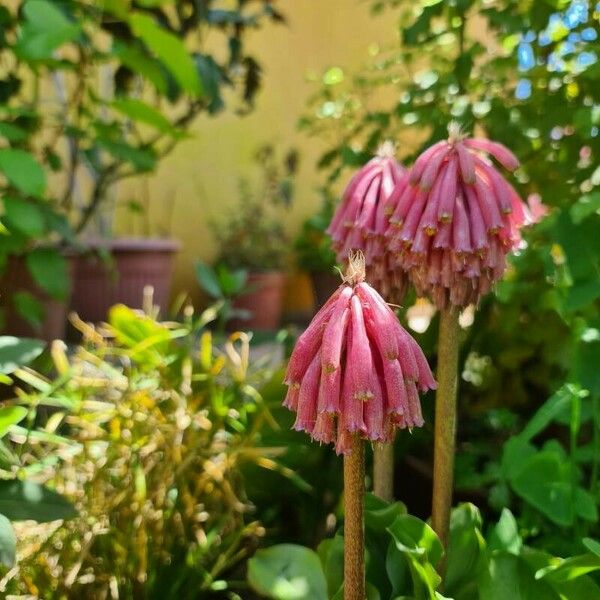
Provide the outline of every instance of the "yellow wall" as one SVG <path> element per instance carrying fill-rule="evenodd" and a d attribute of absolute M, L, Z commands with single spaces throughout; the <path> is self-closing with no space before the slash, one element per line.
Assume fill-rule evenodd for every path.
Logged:
<path fill-rule="evenodd" d="M 308 70 L 320 73 L 330 65 L 342 65 L 353 71 L 367 60 L 367 48 L 373 41 L 384 44 L 393 41 L 397 27 L 393 11 L 374 18 L 369 16 L 369 2 L 365 0 L 279 0 L 278 5 L 288 18 L 288 26 L 270 25 L 248 35 L 248 46 L 263 65 L 263 89 L 258 94 L 255 111 L 243 118 L 229 110 L 213 118 L 203 115 L 197 119 L 192 130 L 193 139 L 183 142 L 152 177 L 123 184 L 117 193 L 121 199 L 149 199 L 152 233 L 170 234 L 182 241 L 183 250 L 178 260 L 175 278 L 175 291 L 187 290 L 197 297 L 197 288 L 192 269 L 195 259 L 211 260 L 214 255 L 209 221 L 219 218 L 223 209 L 236 201 L 238 176 L 253 173 L 252 153 L 263 142 L 274 142 L 284 147 L 297 146 L 301 153 L 301 168 L 298 179 L 294 206 L 289 217 L 289 230 L 293 235 L 302 220 L 318 207 L 319 197 L 315 190 L 323 175 L 317 173 L 314 164 L 324 146 L 319 140 L 309 139 L 295 127 L 308 97 L 315 88 L 306 78 Z M 289 295 L 288 309 L 299 309 L 308 301 L 306 286 L 302 285 Z M 140 233 L 139 217 L 121 216 L 118 229 L 125 234 Z"/>

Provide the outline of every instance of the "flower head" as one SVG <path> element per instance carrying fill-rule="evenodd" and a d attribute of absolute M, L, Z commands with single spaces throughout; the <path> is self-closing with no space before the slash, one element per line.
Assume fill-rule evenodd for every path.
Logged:
<path fill-rule="evenodd" d="M 389 269 L 398 279 L 409 279 L 419 295 L 430 297 L 440 309 L 452 305 L 462 307 L 478 301 L 505 272 L 505 255 L 520 243 L 520 228 L 525 222 L 525 206 L 514 189 L 497 170 L 488 156 L 492 157 L 506 169 L 512 171 L 519 166 L 518 160 L 505 146 L 489 140 L 477 138 L 465 138 L 455 124 L 450 124 L 448 139 L 435 144 L 420 155 L 409 173 L 408 184 L 394 193 L 387 204 L 394 204 L 385 235 L 389 243 L 389 250 L 394 256 Z"/>
<path fill-rule="evenodd" d="M 393 191 L 407 184 L 406 170 L 394 159 L 394 145 L 390 142 L 384 142 L 375 156 L 355 174 L 349 183 L 328 229 L 338 261 L 342 263 L 351 251 L 362 250 L 365 256 L 368 275 L 370 280 L 379 283 L 382 279 L 378 274 L 387 271 L 385 262 L 387 258 L 384 235 L 386 231 L 391 210 L 388 202 Z"/>
<path fill-rule="evenodd" d="M 345 280 L 318 313 L 298 340 L 289 362 L 285 380 L 289 389 L 283 405 L 296 413 L 295 429 L 306 431 L 315 440 L 326 443 L 335 443 L 338 454 L 349 453 L 351 435 L 357 433 L 369 440 L 379 442 L 390 441 L 395 428 L 421 426 L 423 422 L 418 392 L 435 388 L 436 384 L 422 351 L 416 342 L 402 327 L 393 312 L 377 292 L 365 280 L 364 256 L 360 253 L 351 257 Z"/>

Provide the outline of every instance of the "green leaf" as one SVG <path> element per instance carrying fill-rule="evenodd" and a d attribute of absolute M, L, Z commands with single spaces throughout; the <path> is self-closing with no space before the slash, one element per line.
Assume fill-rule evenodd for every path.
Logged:
<path fill-rule="evenodd" d="M 583 545 L 591 552 L 600 558 L 600 542 L 590 538 L 585 537 L 582 541 Z"/>
<path fill-rule="evenodd" d="M 45 220 L 43 212 L 32 202 L 16 198 L 3 197 L 4 211 L 3 219 L 10 230 L 17 230 L 30 237 L 40 236 L 45 231 Z"/>
<path fill-rule="evenodd" d="M 572 580 L 597 570 L 600 570 L 600 557 L 594 554 L 585 554 L 565 559 L 556 559 L 557 563 L 544 568 L 537 571 L 535 575 L 536 579 L 545 579 L 557 582 L 563 582 Z"/>
<path fill-rule="evenodd" d="M 4 437 L 11 427 L 24 419 L 28 412 L 26 408 L 21 406 L 0 407 L 0 438 Z"/>
<path fill-rule="evenodd" d="M 521 440 L 529 441 L 536 435 L 542 431 L 559 415 L 570 407 L 572 400 L 572 393 L 567 386 L 563 386 L 554 394 L 540 407 L 529 421 L 524 429 L 518 436 Z"/>
<path fill-rule="evenodd" d="M 8 568 L 12 568 L 15 564 L 16 558 L 16 537 L 12 526 L 9 520 L 2 514 L 0 514 L 0 564 L 1 564 Z"/>
<path fill-rule="evenodd" d="M 344 540 L 343 536 L 338 534 L 334 538 L 325 540 L 318 546 L 318 552 L 325 575 L 327 583 L 327 587 L 329 596 L 334 596 L 337 590 L 339 590 L 343 583 L 344 544 Z"/>
<path fill-rule="evenodd" d="M 25 130 L 20 127 L 9 122 L 4 121 L 0 123 L 0 135 L 10 141 L 18 142 L 27 139 L 28 134 Z"/>
<path fill-rule="evenodd" d="M 434 531 L 428 524 L 413 516 L 407 514 L 398 516 L 391 525 L 388 530 L 395 542 L 397 547 L 401 551 L 420 556 L 426 557 L 428 561 L 434 565 L 438 563 L 442 555 L 443 551 L 442 545 Z"/>
<path fill-rule="evenodd" d="M 221 69 L 212 56 L 208 55 L 196 54 L 194 58 L 204 92 L 209 99 L 208 111 L 212 114 L 216 113 L 224 107 L 224 102 L 221 96 L 220 87 L 225 81 Z"/>
<path fill-rule="evenodd" d="M 258 552 L 248 562 L 248 582 L 255 591 L 269 598 L 276 600 L 328 600 L 327 587 L 325 578 L 319 558 L 315 552 L 307 548 L 291 544 L 280 544 Z"/>
<path fill-rule="evenodd" d="M 600 211 L 600 190 L 589 194 L 586 194 L 579 198 L 577 202 L 572 205 L 570 209 L 570 214 L 573 221 L 576 225 L 580 223 L 589 216 Z"/>
<path fill-rule="evenodd" d="M 398 551 L 402 553 L 408 562 L 410 568 L 414 591 L 414 595 L 417 600 L 429 600 L 435 597 L 435 591 L 441 580 L 434 567 L 439 562 L 443 551 L 442 546 L 437 536 L 431 527 L 419 519 L 410 515 L 402 515 L 397 517 L 388 530 L 392 537 Z"/>
<path fill-rule="evenodd" d="M 574 508 L 577 515 L 582 518 L 593 523 L 598 522 L 598 510 L 596 502 L 593 495 L 582 487 L 577 487 L 575 491 L 574 504 Z"/>
<path fill-rule="evenodd" d="M 219 280 L 216 275 L 214 270 L 208 265 L 200 261 L 198 261 L 195 266 L 196 274 L 197 279 L 203 290 L 213 298 L 219 299 L 224 297 Z"/>
<path fill-rule="evenodd" d="M 405 515 L 407 512 L 406 507 L 403 503 L 399 502 L 388 503 L 371 493 L 367 493 L 365 497 L 365 524 L 367 528 L 376 531 L 386 531 L 392 524 L 399 515 Z"/>
<path fill-rule="evenodd" d="M 118 142 L 104 138 L 98 138 L 97 145 L 106 150 L 116 158 L 132 164 L 138 172 L 144 172 L 152 171 L 156 165 L 156 154 L 149 148 L 142 148 L 133 146 L 124 142 Z"/>
<path fill-rule="evenodd" d="M 112 52 L 121 62 L 125 66 L 133 72 L 148 80 L 155 87 L 157 92 L 162 95 L 166 94 L 168 90 L 166 75 L 161 64 L 153 59 L 146 56 L 133 45 L 128 45 L 119 40 L 115 40 L 112 48 Z"/>
<path fill-rule="evenodd" d="M 176 129 L 171 125 L 170 121 L 157 110 L 146 103 L 136 99 L 122 98 L 124 99 L 118 99 L 112 102 L 112 107 L 131 119 L 145 123 L 164 133 L 175 133 Z"/>
<path fill-rule="evenodd" d="M 164 65 L 170 72 L 183 90 L 195 96 L 202 96 L 202 86 L 194 63 L 181 40 L 171 33 L 160 27 L 153 18 L 145 14 L 134 12 L 130 17 L 129 21 L 135 35 L 139 37 Z"/>
<path fill-rule="evenodd" d="M 47 522 L 60 519 L 67 519 L 75 517 L 77 513 L 72 504 L 61 495 L 39 484 L 30 481 L 10 480 L 0 480 L 0 513 L 4 515 L 11 520 L 33 520 L 39 522 Z"/>
<path fill-rule="evenodd" d="M 14 372 L 18 368 L 28 364 L 40 355 L 45 347 L 45 343 L 39 340 L 9 336 L 0 336 L 0 373 L 7 375 Z"/>
<path fill-rule="evenodd" d="M 18 314 L 30 324 L 34 328 L 39 328 L 43 322 L 44 314 L 44 308 L 39 300 L 35 296 L 28 292 L 23 291 L 14 293 L 11 300 Z"/>
<path fill-rule="evenodd" d="M 470 587 L 479 570 L 485 566 L 485 541 L 480 531 L 482 524 L 481 516 L 478 509 L 473 504 L 465 503 L 456 508 L 452 511 L 450 523 L 450 535 L 447 555 L 446 572 L 444 583 L 444 589 L 451 597 L 458 596 L 461 589 Z"/>
<path fill-rule="evenodd" d="M 80 25 L 67 19 L 61 11 L 53 3 L 46 0 L 27 0 L 23 7 L 23 12 L 25 20 L 15 47 L 15 53 L 24 60 L 34 61 L 51 59 L 55 50 L 63 44 L 72 41 L 77 38 L 81 30 Z"/>
<path fill-rule="evenodd" d="M 46 186 L 46 181 L 45 174 L 41 166 L 30 153 L 20 149 L 6 148 L 0 149 L 0 169 L 4 174 L 12 185 L 26 195 L 35 196 L 39 197 L 43 194 Z"/>
<path fill-rule="evenodd" d="M 505 508 L 502 511 L 501 516 L 491 533 L 488 547 L 491 550 L 501 550 L 514 555 L 519 555 L 523 545 L 518 529 L 518 525 L 515 518 L 509 509 Z"/>
<path fill-rule="evenodd" d="M 38 248 L 33 250 L 26 255 L 26 263 L 29 270 L 36 283 L 45 291 L 54 298 L 59 299 L 65 299 L 68 294 L 70 286 L 70 282 L 66 259 L 62 256 L 58 250 L 51 248 Z"/>
<path fill-rule="evenodd" d="M 558 525 L 567 526 L 573 524 L 574 514 L 574 507 L 572 501 L 571 465 L 563 460 L 555 451 L 542 451 L 529 458 L 511 482 L 516 493 Z"/>

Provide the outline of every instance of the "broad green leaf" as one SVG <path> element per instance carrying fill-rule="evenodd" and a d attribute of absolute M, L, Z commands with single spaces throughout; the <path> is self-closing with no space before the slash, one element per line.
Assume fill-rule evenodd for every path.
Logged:
<path fill-rule="evenodd" d="M 593 523 L 598 522 L 598 507 L 593 495 L 582 487 L 578 487 L 575 491 L 574 504 L 574 508 L 577 515 L 582 518 Z"/>
<path fill-rule="evenodd" d="M 479 594 L 481 599 L 490 600 L 535 600 L 523 594 L 521 589 L 519 569 L 519 558 L 510 554 L 499 553 L 493 556 L 490 561 L 488 569 L 480 576 L 479 589 Z"/>
<path fill-rule="evenodd" d="M 396 517 L 407 513 L 406 506 L 400 502 L 389 503 L 368 492 L 365 497 L 365 524 L 367 528 L 376 531 L 385 531 L 395 521 Z"/>
<path fill-rule="evenodd" d="M 558 525 L 567 526 L 573 524 L 574 512 L 572 489 L 571 470 L 569 463 L 562 460 L 555 452 L 543 451 L 529 458 L 526 463 L 511 481 L 512 486 L 516 493 Z"/>
<path fill-rule="evenodd" d="M 18 368 L 28 364 L 40 355 L 45 347 L 45 343 L 39 340 L 9 336 L 0 336 L 0 373 L 5 375 L 12 373 Z"/>
<path fill-rule="evenodd" d="M 389 543 L 386 556 L 386 570 L 392 589 L 393 595 L 397 595 L 411 589 L 412 586 L 409 565 L 406 558 L 398 549 L 393 541 Z"/>
<path fill-rule="evenodd" d="M 35 296 L 30 293 L 25 291 L 15 292 L 12 297 L 11 300 L 18 314 L 35 329 L 40 327 L 43 321 L 44 315 L 44 308 L 40 301 Z"/>
<path fill-rule="evenodd" d="M 18 126 L 14 124 L 9 122 L 4 121 L 0 123 L 0 135 L 10 141 L 18 142 L 27 139 L 28 134 L 25 130 Z"/>
<path fill-rule="evenodd" d="M 569 408 L 572 400 L 572 392 L 565 386 L 563 386 L 545 402 L 536 412 L 527 424 L 524 430 L 517 436 L 524 441 L 529 441 L 535 436 L 542 431 L 559 415 Z"/>
<path fill-rule="evenodd" d="M 4 407 L 0 407 L 0 439 L 8 432 L 11 427 L 24 419 L 28 412 L 26 408 L 22 406 L 8 406 Z"/>
<path fill-rule="evenodd" d="M 81 29 L 78 23 L 68 20 L 60 9 L 52 2 L 45 0 L 27 0 L 23 7 L 23 12 L 25 19 L 15 49 L 16 54 L 25 60 L 45 60 L 53 58 L 53 52 L 63 44 L 74 40 L 79 36 Z"/>
<path fill-rule="evenodd" d="M 214 271 L 210 266 L 200 261 L 198 261 L 195 266 L 197 280 L 204 291 L 212 297 L 218 299 L 223 298 L 223 292 L 219 280 Z"/>
<path fill-rule="evenodd" d="M 131 119 L 145 123 L 164 133 L 175 133 L 176 131 L 167 118 L 157 110 L 141 100 L 127 98 L 113 100 L 112 105 L 115 109 Z"/>
<path fill-rule="evenodd" d="M 597 541 L 591 538 L 583 538 L 582 542 L 587 549 L 594 554 L 599 557 L 600 557 L 600 542 Z"/>
<path fill-rule="evenodd" d="M 33 250 L 26 255 L 26 263 L 29 271 L 39 287 L 56 299 L 65 299 L 68 294 L 70 286 L 70 281 L 66 259 L 62 256 L 58 250 L 51 248 L 38 248 Z"/>
<path fill-rule="evenodd" d="M 0 564 L 8 568 L 12 568 L 14 566 L 16 559 L 16 537 L 12 526 L 9 520 L 2 514 L 0 514 Z"/>
<path fill-rule="evenodd" d="M 593 554 L 586 554 L 568 558 L 563 560 L 556 558 L 556 564 L 546 567 L 537 571 L 535 575 L 536 579 L 545 579 L 558 582 L 570 581 L 586 574 L 600 569 L 600 557 Z"/>
<path fill-rule="evenodd" d="M 318 552 L 326 579 L 329 596 L 334 596 L 336 591 L 342 586 L 343 582 L 344 544 L 344 540 L 343 536 L 338 534 L 331 539 L 324 540 L 318 547 Z"/>
<path fill-rule="evenodd" d="M 139 37 L 156 57 L 163 63 L 183 90 L 195 96 L 202 96 L 202 86 L 194 62 L 181 40 L 158 25 L 152 17 L 135 11 L 130 17 L 129 21 L 135 35 Z"/>
<path fill-rule="evenodd" d="M 33 520 L 39 522 L 47 522 L 60 519 L 67 519 L 75 517 L 77 513 L 71 503 L 59 494 L 41 485 L 31 481 L 9 480 L 0 480 L 0 513 L 4 515 L 11 520 Z"/>
<path fill-rule="evenodd" d="M 443 551 L 441 543 L 432 528 L 426 523 L 411 515 L 406 514 L 404 515 L 399 515 L 388 528 L 388 530 L 400 551 L 424 557 L 431 563 L 436 565 L 441 558 Z"/>
<path fill-rule="evenodd" d="M 221 263 L 215 269 L 215 273 L 219 282 L 219 286 L 222 291 L 224 296 L 230 298 L 240 294 L 246 286 L 248 278 L 248 271 L 245 269 L 230 269 Z"/>
<path fill-rule="evenodd" d="M 221 96 L 220 87 L 225 81 L 220 68 L 212 56 L 209 55 L 195 54 L 194 59 L 205 95 L 209 98 L 208 112 L 213 115 L 224 107 L 224 102 Z"/>
<path fill-rule="evenodd" d="M 519 555 L 523 545 L 522 540 L 519 534 L 517 521 L 509 509 L 505 508 L 502 511 L 501 516 L 491 533 L 488 547 L 491 550 L 501 550 L 515 555 Z"/>
<path fill-rule="evenodd" d="M 581 223 L 584 219 L 591 215 L 600 211 L 600 191 L 596 191 L 585 195 L 579 198 L 579 200 L 571 206 L 570 211 L 571 216 L 574 223 L 577 224 Z"/>
<path fill-rule="evenodd" d="M 118 142 L 104 138 L 99 138 L 97 141 L 98 146 L 104 149 L 118 159 L 131 163 L 137 171 L 144 172 L 152 171 L 156 165 L 156 154 L 149 148 L 136 147 L 124 142 Z"/>
<path fill-rule="evenodd" d="M 444 589 L 452 597 L 459 595 L 459 591 L 470 586 L 480 570 L 486 566 L 485 541 L 481 533 L 482 522 L 480 512 L 473 504 L 465 503 L 454 509 L 451 515 L 449 544 L 447 554 L 446 571 L 444 583 Z"/>
<path fill-rule="evenodd" d="M 119 40 L 115 40 L 112 48 L 112 52 L 127 68 L 149 81 L 161 95 L 166 95 L 168 88 L 166 75 L 161 64 L 153 58 L 149 58 L 133 45 L 128 45 Z"/>
<path fill-rule="evenodd" d="M 509 439 L 503 446 L 502 463 L 503 476 L 510 480 L 516 476 L 522 469 L 526 465 L 528 460 L 537 453 L 537 449 L 531 443 L 524 441 L 520 436 L 516 436 Z"/>
<path fill-rule="evenodd" d="M 4 211 L 3 219 L 8 227 L 12 230 L 18 230 L 30 237 L 40 236 L 45 231 L 45 220 L 43 212 L 33 203 L 29 201 L 16 198 L 3 197 Z"/>
<path fill-rule="evenodd" d="M 269 598 L 276 600 L 328 600 L 327 587 L 325 577 L 317 553 L 307 548 L 291 544 L 280 544 L 257 552 L 248 562 L 248 582 L 255 591 Z"/>
<path fill-rule="evenodd" d="M 12 185 L 26 195 L 39 197 L 43 194 L 46 186 L 46 179 L 45 174 L 41 166 L 30 153 L 20 149 L 8 148 L 2 148 L 0 151 L 0 169 L 4 174 Z"/>
<path fill-rule="evenodd" d="M 435 596 L 435 591 L 441 580 L 435 569 L 434 565 L 438 564 L 443 552 L 442 546 L 437 536 L 431 527 L 419 519 L 410 515 L 399 515 L 388 529 L 392 537 L 398 551 L 402 553 L 408 562 L 412 579 L 414 596 L 419 600 L 432 600 Z"/>

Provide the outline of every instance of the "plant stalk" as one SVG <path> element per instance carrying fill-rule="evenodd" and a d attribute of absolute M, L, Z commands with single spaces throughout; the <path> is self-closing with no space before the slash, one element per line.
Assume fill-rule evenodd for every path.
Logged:
<path fill-rule="evenodd" d="M 375 445 L 373 453 L 373 490 L 375 495 L 388 502 L 393 502 L 394 486 L 394 441 L 388 443 Z"/>
<path fill-rule="evenodd" d="M 365 564 L 364 535 L 364 506 L 365 484 L 365 454 L 364 443 L 358 434 L 353 434 L 351 454 L 344 456 L 344 600 L 365 600 Z"/>
<path fill-rule="evenodd" d="M 433 486 L 432 511 L 432 526 L 446 549 L 448 543 L 449 525 L 453 491 L 453 481 L 456 435 L 456 418 L 459 339 L 458 311 L 452 307 L 442 311 L 440 316 L 437 375 L 438 387 L 436 395 Z"/>

